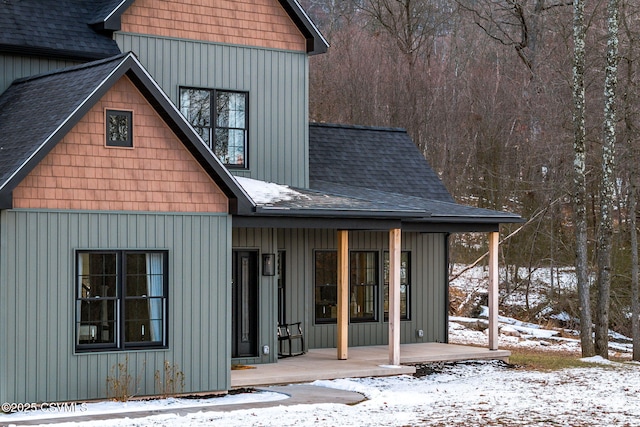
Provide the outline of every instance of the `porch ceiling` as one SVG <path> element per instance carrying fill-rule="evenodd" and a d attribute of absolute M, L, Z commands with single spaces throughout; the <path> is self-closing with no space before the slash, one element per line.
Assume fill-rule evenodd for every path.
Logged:
<path fill-rule="evenodd" d="M 254 365 L 255 369 L 231 370 L 231 388 L 293 383 L 308 382 L 320 379 L 327 379 L 398 375 L 415 373 L 415 368 L 406 364 L 487 359 L 508 359 L 510 352 L 506 350 L 489 350 L 484 348 L 438 343 L 421 343 L 417 344 L 403 344 L 400 351 L 402 367 L 388 367 L 388 349 L 386 345 L 349 348 L 349 360 L 337 360 L 335 348 L 309 350 L 305 355 L 277 360 L 279 363 Z"/>

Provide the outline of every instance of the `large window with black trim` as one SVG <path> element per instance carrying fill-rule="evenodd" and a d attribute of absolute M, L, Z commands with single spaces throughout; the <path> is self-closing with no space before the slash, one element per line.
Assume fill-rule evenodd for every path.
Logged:
<path fill-rule="evenodd" d="M 378 251 L 351 251 L 349 257 L 350 286 L 349 293 L 349 310 L 351 322 L 374 322 L 378 320 L 380 286 L 379 281 L 380 274 L 379 255 Z M 315 290 L 315 323 L 335 323 L 337 319 L 337 250 L 317 250 L 315 254 L 314 286 Z"/>
<path fill-rule="evenodd" d="M 163 348 L 167 346 L 167 314 L 168 294 L 167 271 L 168 253 L 164 251 L 138 251 L 107 250 L 103 251 L 76 251 L 76 351 L 106 351 L 142 348 Z"/>
<path fill-rule="evenodd" d="M 180 108 L 181 112 L 219 159 L 223 163 L 228 166 L 235 167 L 247 168 L 248 140 L 248 93 L 243 92 L 196 88 L 180 88 Z"/>
<path fill-rule="evenodd" d="M 410 320 L 410 252 L 406 251 L 401 251 L 400 268 L 400 316 L 401 320 Z M 389 318 L 389 252 L 385 250 L 384 255 L 384 309 L 384 318 L 387 322 Z"/>

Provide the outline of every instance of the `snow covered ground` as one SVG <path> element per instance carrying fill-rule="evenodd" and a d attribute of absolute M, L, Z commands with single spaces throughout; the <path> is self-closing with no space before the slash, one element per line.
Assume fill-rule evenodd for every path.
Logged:
<path fill-rule="evenodd" d="M 337 404 L 282 406 L 276 402 L 274 407 L 263 409 L 245 409 L 229 412 L 200 412 L 183 416 L 167 413 L 146 418 L 98 420 L 82 424 L 78 423 L 55 424 L 59 427 L 94 426 L 298 426 L 557 426 L 636 426 L 640 424 L 640 364 L 612 362 L 594 365 L 588 368 L 577 368 L 551 372 L 542 372 L 517 369 L 500 362 L 470 362 L 436 366 L 435 372 L 422 377 L 402 376 L 382 378 L 345 379 L 314 382 L 316 386 L 357 391 L 367 397 L 366 401 L 352 406 Z M 137 403 L 121 404 L 124 410 L 131 410 Z M 101 413 L 89 405 L 88 413 Z M 0 425 L 7 421 L 0 417 Z"/>
<path fill-rule="evenodd" d="M 169 399 L 147 402 L 109 402 L 85 404 L 77 415 L 96 415 L 162 409 L 162 414 L 141 418 L 114 418 L 83 422 L 57 423 L 56 427 L 100 426 L 293 426 L 500 426 L 640 426 L 640 364 L 632 362 L 611 362 L 593 357 L 589 367 L 546 372 L 529 370 L 498 362 L 473 362 L 430 365 L 423 376 L 401 376 L 378 378 L 344 379 L 313 382 L 315 386 L 355 391 L 365 396 L 366 400 L 356 405 L 328 404 L 284 406 L 280 403 L 287 397 L 277 393 L 249 393 L 204 400 Z M 530 348 L 540 351 L 555 351 L 580 354 L 579 343 L 573 332 L 556 328 L 545 329 L 541 326 L 500 316 L 500 345 L 511 349 Z M 452 316 L 449 327 L 449 337 L 451 343 L 487 345 L 486 333 L 472 327 L 481 320 Z M 174 412 L 187 406 L 199 408 L 207 405 L 260 402 L 273 401 L 273 407 L 258 409 L 241 409 L 229 412 L 205 410 L 187 415 L 178 415 Z M 27 418 L 50 417 L 55 414 L 49 413 L 0 415 L 0 425 L 4 426 Z M 630 359 L 630 346 L 624 343 L 624 337 L 618 337 L 622 343 L 612 343 L 610 356 L 620 359 Z M 482 286 L 482 269 L 476 269 L 460 282 L 461 287 Z M 474 286 L 473 277 L 478 277 L 478 284 Z"/>

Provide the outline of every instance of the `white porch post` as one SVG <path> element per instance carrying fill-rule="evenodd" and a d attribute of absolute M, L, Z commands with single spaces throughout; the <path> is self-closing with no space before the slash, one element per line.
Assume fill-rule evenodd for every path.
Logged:
<path fill-rule="evenodd" d="M 348 234 L 348 230 L 338 230 L 337 273 L 337 360 L 346 360 L 348 357 L 348 335 L 349 313 L 349 261 Z"/>
<path fill-rule="evenodd" d="M 389 329 L 389 365 L 400 365 L 400 329 L 401 325 L 400 318 L 400 274 L 401 252 L 401 229 L 391 229 L 389 233 Z"/>
<path fill-rule="evenodd" d="M 489 309 L 489 350 L 498 350 L 498 295 L 499 291 L 498 284 L 498 260 L 499 238 L 499 232 L 491 232 L 489 235 L 489 293 L 488 297 Z"/>

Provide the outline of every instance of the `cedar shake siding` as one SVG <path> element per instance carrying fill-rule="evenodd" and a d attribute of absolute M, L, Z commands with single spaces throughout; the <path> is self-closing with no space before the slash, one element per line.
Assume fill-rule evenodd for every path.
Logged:
<path fill-rule="evenodd" d="M 28 175 L 13 191 L 14 208 L 72 209 L 89 210 L 181 212 L 211 212 L 226 213 L 228 205 L 227 198 L 133 85 L 127 77 L 122 77 L 104 96 Z M 105 113 L 107 109 L 133 111 L 133 148 L 105 146 Z"/>
<path fill-rule="evenodd" d="M 306 40 L 281 5 L 275 0 L 198 0 L 168 1 L 136 0 L 121 17 L 121 32 L 144 34 L 166 37 L 278 49 L 300 51 L 306 51 Z"/>

